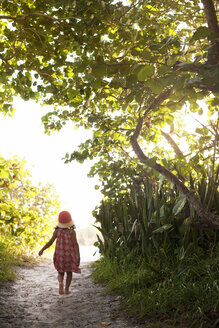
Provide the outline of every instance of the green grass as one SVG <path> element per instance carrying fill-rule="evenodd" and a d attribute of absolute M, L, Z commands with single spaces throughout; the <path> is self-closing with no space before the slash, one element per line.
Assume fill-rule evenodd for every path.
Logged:
<path fill-rule="evenodd" d="M 34 259 L 33 255 L 25 253 L 24 249 L 18 247 L 11 242 L 6 243 L 1 241 L 0 242 L 0 286 L 6 281 L 10 281 L 15 279 L 16 277 L 16 266 L 24 266 L 22 265 L 28 266 L 32 266 L 37 263 L 35 259 Z"/>
<path fill-rule="evenodd" d="M 6 250 L 5 245 L 0 243 L 0 284 L 7 280 L 12 280 L 16 277 L 15 272 L 13 266 L 15 264 L 15 260 L 11 253 Z"/>
<path fill-rule="evenodd" d="M 100 282 L 107 286 L 109 291 L 114 291 L 123 297 L 125 308 L 130 312 L 141 318 L 144 316 L 153 328 L 153 322 L 157 328 L 156 322 L 172 322 L 172 327 L 186 327 L 211 328 L 216 327 L 219 314 L 219 262 L 215 252 L 201 257 L 194 253 L 189 255 L 182 260 L 177 259 L 165 260 L 162 264 L 154 259 L 152 264 L 149 265 L 143 258 L 129 257 L 111 260 L 106 257 L 97 262 L 93 274 L 96 282 Z M 166 327 L 171 327 L 169 323 Z"/>

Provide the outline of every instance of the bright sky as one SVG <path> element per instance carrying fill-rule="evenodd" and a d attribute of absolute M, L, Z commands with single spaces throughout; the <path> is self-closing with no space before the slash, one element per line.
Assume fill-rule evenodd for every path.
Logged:
<path fill-rule="evenodd" d="M 48 111 L 48 107 L 43 107 L 32 101 L 25 102 L 19 99 L 15 101 L 16 112 L 13 117 L 5 117 L 0 113 L 0 141 L 1 139 L 0 154 L 6 158 L 16 154 L 19 158 L 24 158 L 27 162 L 27 167 L 32 173 L 32 181 L 35 183 L 40 181 L 44 184 L 48 183 L 53 184 L 59 195 L 64 209 L 69 210 L 73 216 L 77 228 L 82 228 L 94 223 L 94 219 L 91 213 L 94 208 L 98 205 L 102 197 L 100 193 L 93 188 L 98 182 L 97 178 L 88 178 L 87 174 L 91 165 L 88 161 L 82 164 L 75 161 L 68 164 L 64 164 L 63 158 L 66 152 L 70 153 L 74 150 L 76 150 L 78 145 L 89 137 L 91 132 L 81 129 L 75 130 L 71 122 L 67 125 L 59 132 L 54 132 L 49 136 L 44 134 L 44 129 L 40 118 Z"/>

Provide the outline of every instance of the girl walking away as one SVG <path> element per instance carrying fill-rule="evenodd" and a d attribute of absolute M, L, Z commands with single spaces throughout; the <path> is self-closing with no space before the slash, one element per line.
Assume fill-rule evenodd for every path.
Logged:
<path fill-rule="evenodd" d="M 43 255 L 44 250 L 50 247 L 56 239 L 56 245 L 54 254 L 53 258 L 53 262 L 55 267 L 58 272 L 59 294 L 70 294 L 69 289 L 72 279 L 72 272 L 81 273 L 81 271 L 79 267 L 80 263 L 80 259 L 79 246 L 76 237 L 75 226 L 70 213 L 67 211 L 63 211 L 59 214 L 57 227 L 56 227 L 52 237 L 46 244 L 39 252 L 39 256 Z M 65 288 L 63 283 L 65 272 L 67 274 Z"/>

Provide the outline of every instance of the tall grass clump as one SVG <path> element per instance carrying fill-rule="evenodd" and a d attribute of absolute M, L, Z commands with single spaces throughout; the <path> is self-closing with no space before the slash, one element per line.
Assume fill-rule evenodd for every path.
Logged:
<path fill-rule="evenodd" d="M 5 246 L 6 246 L 4 243 L 0 242 L 0 284 L 5 281 L 7 280 L 11 280 L 15 278 L 15 273 L 13 269 L 13 266 L 15 262 L 14 256 L 8 250 Z"/>
<path fill-rule="evenodd" d="M 28 255 L 24 249 L 25 248 L 15 244 L 17 243 L 11 238 L 7 236 L 7 238 L 1 238 L 0 243 L 0 286 L 6 281 L 14 280 L 16 277 L 16 271 L 15 267 L 20 265 L 31 266 L 35 264 L 36 264 L 36 260 L 33 255 L 33 254 L 28 253 Z"/>

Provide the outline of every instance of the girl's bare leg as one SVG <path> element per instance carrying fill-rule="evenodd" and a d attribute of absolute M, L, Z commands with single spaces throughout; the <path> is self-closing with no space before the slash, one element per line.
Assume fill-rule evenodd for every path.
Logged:
<path fill-rule="evenodd" d="M 66 284 L 65 289 L 65 294 L 69 294 L 70 293 L 69 289 L 72 279 L 72 272 L 67 272 Z"/>
<path fill-rule="evenodd" d="M 59 294 L 62 294 L 60 295 L 64 294 L 63 282 L 64 278 L 64 272 L 58 272 L 58 276 L 59 286 Z"/>

